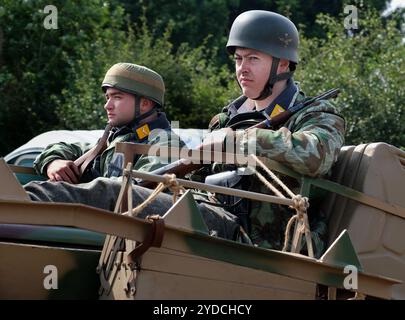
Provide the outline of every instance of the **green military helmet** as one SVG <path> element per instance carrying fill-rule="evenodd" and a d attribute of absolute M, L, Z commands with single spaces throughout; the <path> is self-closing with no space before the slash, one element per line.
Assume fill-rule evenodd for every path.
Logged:
<path fill-rule="evenodd" d="M 123 91 L 147 98 L 157 103 L 162 107 L 164 104 L 164 100 L 165 86 L 162 77 L 156 72 L 146 67 L 130 63 L 117 63 L 110 68 L 107 72 L 102 83 L 102 88 L 105 92 L 108 87 L 116 88 Z"/>
<path fill-rule="evenodd" d="M 260 10 L 251 10 L 240 14 L 233 22 L 226 47 L 229 52 L 233 55 L 236 47 L 241 47 L 258 50 L 280 59 L 286 59 L 298 64 L 298 50 L 299 38 L 298 31 L 293 22 L 281 15 L 273 12 Z"/>

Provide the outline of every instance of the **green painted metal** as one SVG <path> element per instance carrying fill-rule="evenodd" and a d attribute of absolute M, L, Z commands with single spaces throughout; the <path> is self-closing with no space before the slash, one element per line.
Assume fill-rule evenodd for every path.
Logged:
<path fill-rule="evenodd" d="M 35 174 L 34 174 L 16 173 L 17 178 L 19 182 L 23 185 L 28 183 L 32 181 L 43 181 L 47 180 L 42 176 L 39 176 Z"/>
<path fill-rule="evenodd" d="M 170 223 L 172 218 L 175 217 L 175 222 L 178 227 L 184 226 L 186 228 L 205 234 L 209 235 L 209 231 L 202 217 L 192 194 L 190 190 L 188 190 L 167 212 L 162 218 L 165 219 L 165 223 Z"/>
<path fill-rule="evenodd" d="M 373 207 L 384 211 L 398 216 L 405 219 L 405 209 L 397 205 L 388 203 L 380 200 L 376 198 L 365 194 L 348 187 L 339 184 L 334 182 L 322 179 L 318 179 L 306 178 L 313 185 L 326 190 L 356 201 L 371 207 Z"/>
<path fill-rule="evenodd" d="M 342 267 L 323 262 L 301 255 L 260 248 L 206 235 L 200 232 L 167 225 L 163 239 L 162 247 L 182 252 L 195 254 L 203 257 L 264 271 L 334 287 L 342 288 L 346 276 Z M 120 215 L 113 215 L 109 212 L 81 205 L 64 204 L 60 203 L 28 203 L 24 201 L 0 201 L 0 212 L 7 212 L 12 208 L 13 215 L 0 215 L 0 221 L 4 223 L 25 223 L 42 225 L 46 224 L 77 227 L 114 235 L 136 241 L 142 242 L 150 230 L 150 223 L 138 219 Z M 359 272 L 359 291 L 377 297 L 390 298 L 390 286 L 398 282 L 390 278 L 369 275 Z M 65 212 L 50 222 L 49 217 L 53 216 L 56 208 Z M 36 206 L 35 217 L 32 213 Z"/>
<path fill-rule="evenodd" d="M 83 299 L 98 299 L 98 289 L 100 285 L 99 278 L 95 271 L 100 253 L 100 250 L 86 250 L 40 245 L 35 245 L 20 243 L 14 243 L 0 242 L 0 255 L 4 260 L 0 267 L 0 273 L 1 277 L 0 286 L 0 299 L 46 299 L 50 300 Z M 47 275 L 44 271 L 44 266 L 51 265 L 57 267 L 57 288 L 51 289 L 45 289 L 43 283 L 44 280 Z"/>
<path fill-rule="evenodd" d="M 340 288 L 344 289 L 344 282 L 347 275 L 344 271 L 344 266 L 321 261 L 302 255 L 260 248 L 221 239 L 217 238 L 211 238 L 210 242 L 206 237 L 202 238 L 195 234 L 186 238 L 186 242 L 193 254 L 220 261 L 274 273 L 298 279 L 310 281 L 332 287 Z M 359 272 L 359 292 L 365 292 L 369 295 L 382 298 L 389 298 L 391 293 L 388 288 L 392 285 L 399 282 L 393 279 L 377 276 L 373 276 Z M 355 261 L 349 259 L 350 263 Z"/>
<path fill-rule="evenodd" d="M 7 225 L 0 225 L 0 236 L 2 239 L 6 239 L 13 242 L 20 241 L 36 242 L 61 245 L 70 245 L 76 247 L 89 247 L 102 248 L 105 239 L 105 235 L 100 233 L 81 229 L 66 227 L 45 226 L 9 224 Z"/>
<path fill-rule="evenodd" d="M 301 180 L 301 184 L 300 193 L 301 195 L 309 198 L 310 193 L 311 189 L 311 183 L 308 179 L 302 178 Z"/>
<path fill-rule="evenodd" d="M 354 248 L 347 230 L 343 230 L 339 236 L 331 245 L 319 260 L 326 263 L 333 265 L 345 267 L 349 265 L 355 266 L 359 271 L 363 271 L 363 268 Z"/>
<path fill-rule="evenodd" d="M 325 179 L 313 178 L 298 175 L 290 169 L 276 162 L 264 158 L 260 158 L 269 168 L 276 171 L 301 180 L 301 190 L 306 193 L 313 185 L 324 190 L 335 193 L 368 206 L 373 207 L 398 216 L 405 219 L 405 209 L 397 205 L 388 203 L 371 196 L 365 194 L 356 190 Z"/>
<path fill-rule="evenodd" d="M 170 248 L 172 249 L 187 252 L 189 249 L 193 253 L 207 258 L 274 273 L 308 281 L 312 281 L 333 287 L 342 288 L 346 275 L 342 269 L 347 265 L 355 265 L 359 271 L 363 270 L 347 232 L 343 232 L 327 251 L 319 261 L 300 255 L 252 247 L 234 242 L 207 236 L 207 228 L 202 220 L 192 196 L 190 192 L 180 204 L 175 205 L 170 211 L 179 212 L 186 211 L 191 223 L 191 229 L 177 228 L 170 226 L 166 227 L 166 232 L 183 244 L 183 248 Z M 290 169 L 276 162 L 260 158 L 268 167 L 278 172 L 294 178 L 301 182 L 301 195 L 308 196 L 313 186 L 329 191 L 359 202 L 405 218 L 405 209 L 385 202 L 348 187 L 323 179 L 316 179 L 301 176 Z M 370 276 L 364 273 L 359 273 L 359 292 L 367 292 L 371 295 L 386 298 L 391 296 L 386 289 L 397 281 L 383 277 Z M 37 240 L 41 238 L 50 240 L 53 236 L 57 239 L 64 241 L 69 237 L 69 233 L 62 235 L 52 234 L 52 230 L 48 235 L 44 234 L 31 239 Z M 58 230 L 63 232 L 63 228 L 54 227 L 55 234 Z M 84 237 L 91 235 L 85 231 Z M 143 239 L 132 239 L 138 241 Z M 76 235 L 80 237 L 80 232 Z"/>

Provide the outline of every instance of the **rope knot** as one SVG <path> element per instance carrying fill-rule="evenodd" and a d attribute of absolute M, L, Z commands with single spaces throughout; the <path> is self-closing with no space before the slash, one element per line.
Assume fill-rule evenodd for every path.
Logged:
<path fill-rule="evenodd" d="M 175 174 L 166 174 L 162 176 L 164 177 L 164 181 L 159 183 L 146 200 L 131 211 L 132 216 L 136 216 L 147 206 L 163 191 L 167 188 L 173 193 L 173 203 L 175 203 L 178 197 L 181 193 L 186 191 L 178 182 Z M 132 192 L 132 189 L 128 189 L 128 192 Z"/>
<path fill-rule="evenodd" d="M 148 215 L 145 217 L 145 221 L 146 220 L 150 222 L 154 222 L 152 221 L 157 220 L 161 219 L 161 216 L 160 216 L 156 214 L 152 215 Z"/>
<path fill-rule="evenodd" d="M 174 204 L 177 200 L 177 198 L 181 193 L 185 192 L 185 191 L 184 187 L 179 184 L 178 182 L 175 174 L 164 174 L 163 176 L 165 180 L 163 183 L 163 184 L 165 188 L 167 187 L 173 194 L 173 202 Z"/>
<path fill-rule="evenodd" d="M 300 216 L 305 212 L 309 206 L 309 202 L 307 197 L 304 197 L 299 194 L 292 196 L 293 203 L 294 203 L 292 208 L 294 208 Z"/>
<path fill-rule="evenodd" d="M 179 184 L 176 178 L 176 175 L 174 174 L 164 174 L 163 177 L 165 179 L 163 183 L 164 185 L 170 189 L 177 189 L 179 186 Z"/>

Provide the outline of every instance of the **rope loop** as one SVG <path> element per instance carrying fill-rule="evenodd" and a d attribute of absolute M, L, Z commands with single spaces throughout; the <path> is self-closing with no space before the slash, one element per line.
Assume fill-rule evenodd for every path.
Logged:
<path fill-rule="evenodd" d="M 164 177 L 164 182 L 160 182 L 157 186 L 145 201 L 140 204 L 135 208 L 134 208 L 130 214 L 133 216 L 137 216 L 140 212 L 152 202 L 154 201 L 157 196 L 167 188 L 173 193 L 173 203 L 176 202 L 179 195 L 185 192 L 185 189 L 178 182 L 175 174 L 166 174 L 162 176 Z M 128 192 L 133 192 L 129 188 Z"/>

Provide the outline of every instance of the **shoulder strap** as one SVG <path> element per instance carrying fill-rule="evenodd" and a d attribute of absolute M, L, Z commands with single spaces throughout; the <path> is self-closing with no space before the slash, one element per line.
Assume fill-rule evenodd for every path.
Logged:
<path fill-rule="evenodd" d="M 74 161 L 75 165 L 79 167 L 80 172 L 81 176 L 86 169 L 89 164 L 101 153 L 107 148 L 107 141 L 109 133 L 111 129 L 110 123 L 106 125 L 103 135 L 99 141 L 98 142 L 96 146 L 95 146 L 80 157 Z"/>
<path fill-rule="evenodd" d="M 290 119 L 292 115 L 309 106 L 313 106 L 321 100 L 331 99 L 337 96 L 339 92 L 339 89 L 331 89 L 324 93 L 312 98 L 307 98 L 283 112 L 282 112 L 275 116 L 271 118 L 269 117 L 261 122 L 253 126 L 252 128 L 258 128 L 271 129 L 276 130 L 284 124 Z"/>
<path fill-rule="evenodd" d="M 309 97 L 305 99 L 301 102 L 292 106 L 289 110 L 292 114 L 308 106 L 313 106 L 320 103 L 318 102 L 321 100 L 326 100 L 331 99 L 337 97 L 340 92 L 340 90 L 336 88 L 337 89 L 331 89 L 317 96 L 313 97 Z"/>

